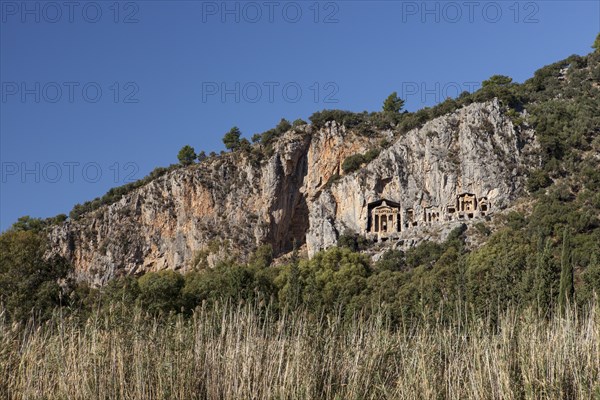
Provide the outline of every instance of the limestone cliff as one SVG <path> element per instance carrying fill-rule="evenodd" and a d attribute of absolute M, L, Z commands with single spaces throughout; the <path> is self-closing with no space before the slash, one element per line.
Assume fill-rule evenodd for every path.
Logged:
<path fill-rule="evenodd" d="M 347 231 L 367 235 L 375 240 L 398 239 L 396 243 L 403 246 L 408 238 L 409 245 L 436 232 L 441 240 L 455 224 L 493 215 L 494 211 L 504 209 L 523 192 L 524 174 L 527 168 L 536 166 L 539 162 L 535 156 L 536 141 L 532 130 L 515 129 L 510 119 L 502 114 L 498 101 L 485 104 L 473 104 L 447 116 L 435 119 L 399 138 L 366 167 L 352 174 L 345 176 L 309 201 L 309 227 L 307 238 L 309 253 L 334 245 L 340 233 Z M 395 222 L 399 227 L 392 232 L 367 234 L 374 231 L 369 205 L 382 199 L 395 203 Z M 461 205 L 469 197 L 473 199 L 470 203 Z"/>
<path fill-rule="evenodd" d="M 532 131 L 515 128 L 508 117 L 504 116 L 497 101 L 474 104 L 426 123 L 423 127 L 397 137 L 387 131 L 363 137 L 332 121 L 319 131 L 308 125 L 292 129 L 276 141 L 270 156 L 260 159 L 253 152 L 237 152 L 207 159 L 199 165 L 174 170 L 129 193 L 116 203 L 102 207 L 54 229 L 49 234 L 53 250 L 72 261 L 79 277 L 98 285 L 117 275 L 169 269 L 190 269 L 200 253 L 211 266 L 217 257 L 234 256 L 244 259 L 259 243 L 271 243 L 277 255 L 305 245 L 309 255 L 335 244 L 340 233 L 350 231 L 368 236 L 372 240 L 387 240 L 390 245 L 403 245 L 427 236 L 431 230 L 443 231 L 458 221 L 487 216 L 510 205 L 522 192 L 524 170 L 537 162 L 531 151 L 536 146 Z M 341 165 L 346 157 L 377 147 L 383 138 L 392 144 L 359 171 L 342 176 Z M 393 204 L 394 230 L 377 217 L 378 231 L 374 230 L 373 206 L 381 199 Z M 452 211 L 453 207 L 475 207 L 475 213 Z M 476 204 L 464 206 L 464 194 L 474 196 Z"/>

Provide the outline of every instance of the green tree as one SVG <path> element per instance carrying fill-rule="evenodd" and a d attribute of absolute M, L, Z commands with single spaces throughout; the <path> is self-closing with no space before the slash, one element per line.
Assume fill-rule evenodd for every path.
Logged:
<path fill-rule="evenodd" d="M 596 52 L 599 52 L 600 50 L 600 33 L 599 33 L 596 38 L 592 46 L 592 48 L 594 48 Z"/>
<path fill-rule="evenodd" d="M 342 235 L 340 235 L 337 241 L 337 246 L 341 248 L 347 248 L 355 252 L 365 250 L 368 246 L 368 240 L 363 236 L 350 230 L 346 230 Z"/>
<path fill-rule="evenodd" d="M 595 254 L 593 254 L 587 267 L 582 276 L 583 285 L 582 289 L 582 293 L 581 297 L 578 290 L 577 301 L 588 301 L 592 300 L 596 296 L 600 296 L 600 258 Z"/>
<path fill-rule="evenodd" d="M 552 181 L 547 172 L 540 169 L 539 170 L 535 170 L 531 172 L 528 179 L 526 184 L 527 186 L 527 190 L 532 193 L 540 189 L 545 188 L 551 185 Z"/>
<path fill-rule="evenodd" d="M 11 230 L 18 231 L 26 231 L 41 232 L 46 225 L 45 221 L 39 218 L 33 218 L 27 215 L 25 216 L 19 217 L 17 221 L 11 226 Z"/>
<path fill-rule="evenodd" d="M 560 280 L 559 305 L 562 313 L 569 302 L 573 302 L 574 288 L 573 273 L 573 269 L 570 244 L 570 235 L 568 230 L 566 227 L 563 233 L 563 239 L 561 257 L 561 273 Z"/>
<path fill-rule="evenodd" d="M 484 80 L 482 83 L 482 87 L 495 86 L 506 86 L 512 83 L 512 78 L 502 75 L 492 75 L 488 80 Z"/>
<path fill-rule="evenodd" d="M 473 94 L 473 99 L 476 101 L 487 101 L 496 98 L 505 105 L 514 109 L 520 106 L 523 101 L 522 97 L 518 92 L 516 86 L 510 77 L 501 75 L 495 75 L 486 80 L 482 81 L 482 89 Z"/>
<path fill-rule="evenodd" d="M 52 218 L 52 222 L 55 224 L 61 224 L 67 220 L 67 215 L 63 213 L 61 213 Z"/>
<path fill-rule="evenodd" d="M 194 148 L 188 145 L 184 145 L 180 150 L 178 154 L 178 159 L 181 164 L 185 166 L 190 165 L 193 163 L 196 158 L 196 154 Z"/>
<path fill-rule="evenodd" d="M 406 102 L 398 97 L 397 92 L 394 92 L 388 96 L 384 102 L 383 107 L 383 112 L 391 114 L 399 114 L 403 108 L 405 103 Z"/>
<path fill-rule="evenodd" d="M 275 271 L 270 268 L 262 268 L 258 265 L 248 266 L 240 265 L 228 260 L 218 263 L 214 269 L 207 269 L 186 274 L 181 296 L 186 309 L 191 310 L 203 302 L 228 301 L 235 303 L 239 301 L 250 301 L 257 297 L 266 298 L 276 294 L 272 281 L 275 280 L 268 275 Z"/>
<path fill-rule="evenodd" d="M 300 305 L 301 301 L 301 293 L 302 289 L 300 281 L 299 260 L 294 260 L 291 265 L 289 274 L 289 278 L 287 288 L 287 292 L 288 296 L 286 300 L 289 306 L 291 306 L 293 310 Z"/>
<path fill-rule="evenodd" d="M 410 268 L 415 268 L 419 266 L 424 266 L 431 267 L 438 259 L 442 254 L 444 250 L 443 246 L 441 244 L 431 241 L 424 241 L 417 246 L 409 249 L 406 253 L 406 265 Z"/>
<path fill-rule="evenodd" d="M 542 313 L 547 314 L 551 309 L 556 293 L 555 287 L 556 275 L 556 266 L 551 253 L 550 246 L 544 239 L 540 238 L 539 241 L 537 253 L 537 262 L 534 281 L 534 288 L 538 309 Z"/>
<path fill-rule="evenodd" d="M 251 137 L 252 144 L 253 143 L 258 143 L 260 142 L 262 138 L 262 134 L 256 133 Z"/>
<path fill-rule="evenodd" d="M 237 149 L 239 147 L 240 143 L 241 132 L 238 127 L 235 126 L 230 129 L 230 131 L 225 134 L 222 140 L 226 148 L 233 151 Z"/>
<path fill-rule="evenodd" d="M 243 138 L 239 141 L 239 145 L 238 148 L 244 151 L 251 151 L 252 147 L 251 143 L 245 138 Z"/>
<path fill-rule="evenodd" d="M 293 127 L 295 128 L 300 126 L 305 125 L 308 123 L 302 119 L 297 119 L 293 121 L 292 126 Z"/>
<path fill-rule="evenodd" d="M 367 286 L 367 279 L 371 272 L 368 257 L 345 248 L 335 248 L 318 253 L 310 260 L 301 260 L 298 267 L 300 286 L 302 290 L 301 298 L 304 304 L 314 311 L 322 310 L 327 311 L 334 310 L 336 306 L 348 307 L 353 305 Z M 288 275 L 291 280 L 293 275 L 290 270 Z M 289 292 L 294 288 L 289 285 Z M 291 283 L 290 279 L 285 283 Z M 349 311 L 355 307 L 350 307 Z"/>
<path fill-rule="evenodd" d="M 70 266 L 64 259 L 56 257 L 48 259 L 45 255 L 47 247 L 47 241 L 44 236 L 29 229 L 28 231 L 8 231 L 0 235 L 0 303 L 3 303 L 10 317 L 15 320 L 25 320 L 33 314 L 43 319 L 48 318 L 55 307 L 65 304 L 67 295 L 70 290 L 70 285 L 67 277 L 71 270 Z"/>
<path fill-rule="evenodd" d="M 198 163 L 199 162 L 203 162 L 207 157 L 205 152 L 204 151 L 200 151 L 197 156 Z"/>
<path fill-rule="evenodd" d="M 280 135 L 286 132 L 292 128 L 292 126 L 289 121 L 284 118 L 282 118 L 278 124 L 275 129 L 276 129 L 277 133 Z"/>
<path fill-rule="evenodd" d="M 108 283 L 102 290 L 101 296 L 104 304 L 108 306 L 119 303 L 130 307 L 134 305 L 140 294 L 140 291 L 138 281 L 134 276 L 122 276 L 109 281 Z"/>
<path fill-rule="evenodd" d="M 273 249 L 271 244 L 266 244 L 259 246 L 256 250 L 252 255 L 249 263 L 253 266 L 258 269 L 262 269 L 266 268 L 270 266 L 273 260 Z"/>
<path fill-rule="evenodd" d="M 389 249 L 380 258 L 375 265 L 376 271 L 386 271 L 384 270 L 393 271 L 400 271 L 406 269 L 406 265 L 405 256 L 404 252 L 400 250 L 395 250 Z"/>
<path fill-rule="evenodd" d="M 171 270 L 147 273 L 138 280 L 140 294 L 139 297 L 141 304 L 151 312 L 155 313 L 177 311 L 181 305 L 181 299 L 180 292 L 184 285 L 184 279 L 182 275 Z"/>
<path fill-rule="evenodd" d="M 466 282 L 467 296 L 471 303 L 481 316 L 488 315 L 494 320 L 498 316 L 498 312 L 506 308 L 509 303 L 519 304 L 522 297 L 518 286 L 527 267 L 527 262 L 531 249 L 523 233 L 504 228 L 493 234 L 487 244 L 468 254 L 466 268 Z"/>

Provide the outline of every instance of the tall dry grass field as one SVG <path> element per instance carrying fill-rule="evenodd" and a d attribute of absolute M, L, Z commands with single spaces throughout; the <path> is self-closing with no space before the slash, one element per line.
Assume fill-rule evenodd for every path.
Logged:
<path fill-rule="evenodd" d="M 0 398 L 17 399 L 363 399 L 600 399 L 600 320 L 597 305 L 583 317 L 573 313 L 547 320 L 529 312 L 506 312 L 499 320 L 498 329 L 490 329 L 486 322 L 474 320 L 451 327 L 440 324 L 418 324 L 391 329 L 380 314 L 366 318 L 358 316 L 350 321 L 332 317 L 316 318 L 307 313 L 291 313 L 275 317 L 266 310 L 251 306 L 218 306 L 198 310 L 192 317 L 150 318 L 140 311 L 115 310 L 94 315 L 83 322 L 58 316 L 49 323 L 18 325 L 0 321 Z"/>

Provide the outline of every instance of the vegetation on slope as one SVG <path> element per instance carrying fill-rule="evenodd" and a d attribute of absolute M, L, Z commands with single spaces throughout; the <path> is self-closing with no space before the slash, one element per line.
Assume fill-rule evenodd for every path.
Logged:
<path fill-rule="evenodd" d="M 248 264 L 239 264 L 235 260 L 223 261 L 215 269 L 205 268 L 199 263 L 198 268 L 184 275 L 173 271 L 147 273 L 139 278 L 128 276 L 113 279 L 105 288 L 95 289 L 68 279 L 69 268 L 59 260 L 44 260 L 40 236 L 30 231 L 8 232 L 0 237 L 0 287 L 7 316 L 14 320 L 27 320 L 30 316 L 47 317 L 57 305 L 84 316 L 93 310 L 107 308 L 117 300 L 131 307 L 139 306 L 156 315 L 174 313 L 190 314 L 200 305 L 227 302 L 263 301 L 271 303 L 274 311 L 301 307 L 315 314 L 339 312 L 348 317 L 358 312 L 385 311 L 395 325 L 415 320 L 446 321 L 458 305 L 467 307 L 473 315 L 487 315 L 493 325 L 497 314 L 512 306 L 520 309 L 531 308 L 546 316 L 559 311 L 559 305 L 576 304 L 581 310 L 592 300 L 594 292 L 600 293 L 600 230 L 596 229 L 592 233 L 571 235 L 562 230 L 560 237 L 568 238 L 568 244 L 534 233 L 553 228 L 539 225 L 539 219 L 536 214 L 530 218 L 512 214 L 505 227 L 492 234 L 484 246 L 469 252 L 465 244 L 467 232 L 464 227 L 455 229 L 444 243 L 425 242 L 405 253 L 390 249 L 378 262 L 372 263 L 367 256 L 356 251 L 355 244 L 344 237 L 340 238 L 340 246 L 317 254 L 311 260 L 294 258 L 287 264 L 273 266 L 271 246 L 261 246 Z M 560 291 L 561 269 L 571 271 L 571 289 Z"/>

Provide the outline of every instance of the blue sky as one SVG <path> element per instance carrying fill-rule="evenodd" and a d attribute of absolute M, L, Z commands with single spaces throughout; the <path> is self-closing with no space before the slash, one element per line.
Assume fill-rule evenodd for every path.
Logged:
<path fill-rule="evenodd" d="M 73 205 L 103 195 L 108 189 L 142 177 L 156 167 L 175 163 L 178 149 L 186 144 L 207 152 L 223 150 L 221 137 L 236 124 L 246 137 L 271 128 L 283 117 L 307 119 L 314 111 L 332 107 L 357 111 L 380 109 L 384 98 L 395 90 L 407 100 L 407 109 L 415 110 L 479 86 L 481 81 L 495 74 L 509 75 L 521 83 L 540 67 L 574 54 L 587 54 L 600 27 L 600 9 L 598 1 L 442 1 L 295 1 L 222 2 L 218 1 L 0 1 L 0 231 L 7 228 L 21 215 L 46 217 L 69 212 Z"/>

